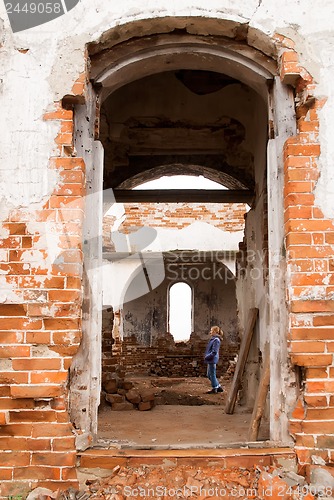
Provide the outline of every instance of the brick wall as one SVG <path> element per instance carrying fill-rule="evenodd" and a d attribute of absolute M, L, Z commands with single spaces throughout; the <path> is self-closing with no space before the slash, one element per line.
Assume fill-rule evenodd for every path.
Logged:
<path fill-rule="evenodd" d="M 6 235 L 1 241 L 0 264 L 5 300 L 0 309 L 1 368 L 0 377 L 0 478 L 2 496 L 19 495 L 36 486 L 59 487 L 64 488 L 76 484 L 74 436 L 67 409 L 67 375 L 71 360 L 79 346 L 81 334 L 81 278 L 82 264 L 81 237 L 83 210 L 82 199 L 84 192 L 84 166 L 81 158 L 72 158 L 72 113 L 56 103 L 54 109 L 45 118 L 59 123 L 60 132 L 56 140 L 58 151 L 50 161 L 49 168 L 57 170 L 62 181 L 40 209 L 18 209 L 12 211 L 4 227 Z M 300 463 L 309 463 L 311 454 L 321 455 L 327 460 L 333 460 L 334 397 L 333 336 L 334 321 L 333 282 L 333 250 L 334 234 L 332 221 L 326 219 L 315 202 L 314 189 L 319 174 L 318 161 L 320 146 L 318 139 L 318 114 L 323 102 L 313 98 L 312 93 L 314 89 L 312 79 L 300 65 L 294 50 L 287 50 L 280 59 L 282 82 L 295 86 L 298 99 L 298 134 L 287 141 L 285 148 L 285 175 L 286 241 L 288 264 L 288 300 L 290 308 L 290 327 L 288 333 L 292 362 L 302 368 L 303 383 L 300 400 L 291 417 L 291 430 L 296 440 L 296 449 Z M 46 234 L 51 231 L 62 251 L 61 259 L 48 263 Z M 76 83 L 73 94 L 82 93 L 83 79 Z M 276 40 L 282 44 L 282 38 Z"/>
<path fill-rule="evenodd" d="M 126 233 L 134 231 L 140 227 L 150 227 L 166 229 L 182 229 L 187 227 L 197 221 L 205 222 L 227 232 L 234 232 L 244 230 L 244 216 L 246 209 L 246 205 L 241 203 L 227 204 L 194 203 L 188 204 L 168 203 L 164 204 L 158 203 L 143 203 L 139 204 L 127 203 L 124 206 L 126 218 L 120 227 L 120 231 Z M 110 238 L 110 229 L 116 218 L 112 216 L 105 216 L 103 222 L 103 245 L 105 250 L 111 249 Z"/>
<path fill-rule="evenodd" d="M 0 496 L 23 495 L 34 487 L 41 486 L 53 489 L 77 484 L 75 465 L 76 461 L 75 437 L 68 413 L 68 372 L 72 357 L 78 350 L 81 338 L 81 312 L 82 294 L 81 285 L 83 254 L 81 249 L 82 241 L 83 201 L 85 176 L 83 159 L 69 156 L 73 150 L 73 112 L 62 107 L 60 103 L 55 103 L 54 109 L 46 114 L 44 119 L 56 121 L 59 125 L 59 133 L 56 139 L 57 150 L 54 156 L 50 158 L 49 167 L 59 175 L 59 182 L 57 188 L 39 209 L 17 209 L 11 212 L 9 219 L 3 226 L 7 236 L 0 241 L 0 269 L 3 281 L 3 295 L 7 294 L 7 301 L 0 305 L 0 460 Z M 82 92 L 84 79 L 80 78 L 76 85 L 75 92 Z M 56 247 L 59 255 L 54 260 L 50 254 Z"/>
<path fill-rule="evenodd" d="M 297 135 L 287 140 L 284 148 L 285 196 L 285 223 L 288 275 L 289 330 L 288 337 L 292 362 L 301 368 L 301 396 L 291 418 L 290 431 L 295 438 L 297 454 L 300 464 L 310 464 L 312 455 L 319 455 L 327 461 L 333 461 L 334 455 L 334 368 L 333 364 L 334 342 L 334 304 L 333 300 L 334 282 L 333 248 L 334 238 L 334 228 L 333 221 L 327 219 L 315 202 L 314 190 L 320 174 L 319 165 L 320 145 L 318 136 L 319 128 L 319 113 L 325 101 L 314 98 L 313 93 L 315 88 L 311 77 L 298 63 L 297 53 L 292 50 L 283 53 L 281 61 L 281 77 L 284 82 L 294 85 L 297 99 Z"/>
<path fill-rule="evenodd" d="M 193 334 L 188 342 L 175 343 L 170 334 L 161 335 L 151 347 L 145 346 L 139 344 L 135 336 L 126 337 L 122 340 L 118 339 L 111 343 L 107 340 L 111 337 L 110 331 L 106 328 L 103 332 L 104 343 L 103 358 L 103 380 L 108 380 L 116 374 L 123 377 L 130 373 L 143 374 L 149 374 L 167 377 L 194 377 L 206 375 L 206 366 L 203 360 L 207 339 L 204 340 Z M 231 345 L 223 341 L 221 346 L 220 359 L 217 371 L 219 376 L 223 376 L 229 366 L 229 361 L 234 359 L 238 351 L 238 345 L 235 344 Z"/>

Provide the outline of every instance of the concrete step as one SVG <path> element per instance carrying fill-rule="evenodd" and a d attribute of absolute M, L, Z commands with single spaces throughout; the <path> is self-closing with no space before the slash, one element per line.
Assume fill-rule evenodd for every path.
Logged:
<path fill-rule="evenodd" d="M 144 465 L 149 466 L 155 466 L 159 465 L 172 466 L 185 465 L 218 466 L 222 468 L 238 467 L 249 468 L 257 466 L 289 466 L 290 469 L 296 462 L 296 456 L 294 451 L 290 448 L 235 448 L 233 449 L 182 449 L 150 450 L 126 449 L 91 449 L 78 453 L 78 467 L 88 469 L 112 469 L 118 465 L 128 467 L 135 467 Z"/>

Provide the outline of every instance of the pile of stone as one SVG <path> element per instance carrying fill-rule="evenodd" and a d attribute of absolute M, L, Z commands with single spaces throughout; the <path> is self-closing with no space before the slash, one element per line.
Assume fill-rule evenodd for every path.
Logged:
<path fill-rule="evenodd" d="M 125 380 L 119 379 L 118 380 L 114 378 L 104 383 L 103 390 L 104 388 L 104 395 L 106 402 L 110 404 L 113 411 L 123 411 L 136 409 L 142 411 L 151 410 L 155 404 L 155 393 L 153 389 L 142 387 L 139 385 L 135 386 L 133 382 Z"/>

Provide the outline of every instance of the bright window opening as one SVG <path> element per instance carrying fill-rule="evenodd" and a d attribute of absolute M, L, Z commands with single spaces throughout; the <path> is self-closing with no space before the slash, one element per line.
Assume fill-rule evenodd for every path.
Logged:
<path fill-rule="evenodd" d="M 190 337 L 192 329 L 192 292 L 191 288 L 187 283 L 179 282 L 171 286 L 169 290 L 169 332 L 173 335 L 175 342 L 187 341 Z"/>
<path fill-rule="evenodd" d="M 157 179 L 150 181 L 145 182 L 139 185 L 134 188 L 135 190 L 148 189 L 223 189 L 227 189 L 226 187 L 201 175 L 200 176 L 184 175 L 173 175 L 171 176 L 163 176 Z"/>

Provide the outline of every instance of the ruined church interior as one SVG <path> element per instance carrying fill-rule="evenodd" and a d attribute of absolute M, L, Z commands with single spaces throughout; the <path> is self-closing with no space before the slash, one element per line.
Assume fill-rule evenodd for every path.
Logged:
<path fill-rule="evenodd" d="M 104 205 L 103 240 L 102 386 L 98 428 L 99 443 L 104 446 L 212 446 L 241 445 L 249 441 L 249 427 L 267 339 L 268 251 L 266 155 L 268 130 L 266 102 L 256 91 L 236 78 L 215 71 L 183 69 L 156 73 L 123 85 L 105 98 L 100 111 L 100 138 L 104 151 L 103 187 L 105 192 L 113 191 L 115 199 Z M 217 374 L 225 390 L 222 395 L 206 395 L 210 387 L 203 358 L 211 325 L 218 325 L 224 331 Z M 238 402 L 231 416 L 224 411 L 239 354 L 241 338 L 247 330 L 254 307 L 258 309 L 251 344 L 238 394 Z M 266 404 L 258 440 L 269 440 L 269 410 Z M 193 179 L 209 181 L 210 189 L 191 189 Z M 187 295 L 176 295 L 173 303 L 173 293 L 179 286 Z M 162 177 L 159 188 L 145 188 Z M 178 323 L 185 324 L 183 332 L 173 333 Z M 211 432 L 206 431 L 208 420 L 212 421 Z M 174 180 L 171 190 L 163 187 Z M 187 187 L 180 188 L 183 175 Z M 194 428 L 186 431 L 190 419 Z M 173 420 L 173 433 L 168 429 Z"/>

